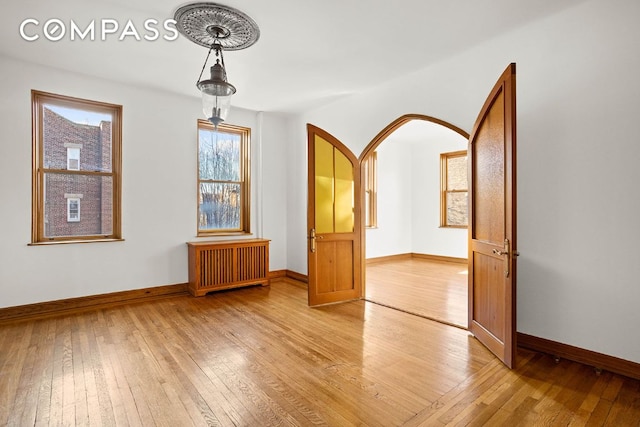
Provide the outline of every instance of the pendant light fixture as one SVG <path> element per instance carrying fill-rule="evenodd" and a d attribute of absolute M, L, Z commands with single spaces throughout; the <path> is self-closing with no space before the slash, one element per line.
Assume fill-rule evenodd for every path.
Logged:
<path fill-rule="evenodd" d="M 245 14 L 233 8 L 215 3 L 194 3 L 183 6 L 177 10 L 174 17 L 178 31 L 194 43 L 210 48 L 196 85 L 201 92 L 203 109 L 206 118 L 217 128 L 219 124 L 226 120 L 231 104 L 231 97 L 236 91 L 235 86 L 228 82 L 223 53 L 224 50 L 230 51 L 243 49 L 252 45 L 258 40 L 260 33 L 257 24 Z M 216 62 L 210 69 L 210 79 L 201 80 L 212 50 L 215 52 Z"/>

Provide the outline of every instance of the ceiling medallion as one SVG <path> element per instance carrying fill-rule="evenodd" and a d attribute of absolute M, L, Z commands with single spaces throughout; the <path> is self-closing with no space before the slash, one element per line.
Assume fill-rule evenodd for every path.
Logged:
<path fill-rule="evenodd" d="M 227 51 L 240 50 L 251 46 L 259 39 L 260 31 L 255 21 L 241 11 L 227 6 L 214 3 L 201 2 L 189 4 L 181 7 L 176 11 L 174 17 L 179 32 L 198 45 L 209 48 L 217 41 L 221 44 L 223 49 Z"/>

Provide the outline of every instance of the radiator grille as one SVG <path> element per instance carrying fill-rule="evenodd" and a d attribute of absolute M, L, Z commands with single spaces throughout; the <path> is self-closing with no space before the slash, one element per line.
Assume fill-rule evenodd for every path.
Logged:
<path fill-rule="evenodd" d="M 266 269 L 264 260 L 266 259 L 265 254 L 266 248 L 263 246 L 259 246 L 255 247 L 242 247 L 238 248 L 238 261 L 237 265 L 238 269 L 238 280 L 243 281 L 258 278 L 266 277 Z"/>
<path fill-rule="evenodd" d="M 233 276 L 233 248 L 227 248 L 223 249 L 209 249 L 200 251 L 200 268 L 201 286 L 207 287 L 231 283 L 234 281 Z"/>
<path fill-rule="evenodd" d="M 218 289 L 225 289 L 253 284 L 269 284 L 268 276 L 269 272 L 269 241 L 264 239 L 254 239 L 250 240 L 209 242 L 187 242 L 189 249 L 189 290 L 194 295 L 199 296 Z"/>

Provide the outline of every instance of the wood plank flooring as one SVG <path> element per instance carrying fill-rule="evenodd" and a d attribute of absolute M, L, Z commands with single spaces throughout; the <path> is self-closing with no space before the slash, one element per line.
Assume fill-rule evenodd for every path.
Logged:
<path fill-rule="evenodd" d="M 557 364 L 548 356 L 521 350 L 518 368 L 510 372 L 466 331 L 368 302 L 362 301 L 308 309 L 306 288 L 298 282 L 276 278 L 270 287 L 252 287 L 195 298 L 184 296 L 36 320 L 0 325 L 0 425 L 17 426 L 47 425 L 162 426 L 220 425 L 225 426 L 440 426 L 444 425 L 499 426 L 638 426 L 640 422 L 640 382 L 605 372 L 598 376 L 586 366 L 564 360 Z"/>
<path fill-rule="evenodd" d="M 418 258 L 408 258 L 367 264 L 366 271 L 366 284 L 365 291 L 367 300 L 458 327 L 467 328 L 468 321 L 467 266 L 463 264 L 430 260 Z"/>

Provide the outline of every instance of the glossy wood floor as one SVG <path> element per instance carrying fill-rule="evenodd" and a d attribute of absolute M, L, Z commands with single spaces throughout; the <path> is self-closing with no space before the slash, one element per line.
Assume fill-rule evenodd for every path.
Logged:
<path fill-rule="evenodd" d="M 463 264 L 430 260 L 421 258 L 407 258 L 366 264 L 366 299 L 371 301 L 452 325 L 467 328 L 468 321 L 467 266 Z"/>
<path fill-rule="evenodd" d="M 245 426 L 295 425 L 362 426 L 438 426 L 445 425 L 500 426 L 637 426 L 640 419 L 640 382 L 605 372 L 598 376 L 586 366 L 567 361 L 556 364 L 550 357 L 522 350 L 518 369 L 510 372 L 464 330 L 363 301 L 311 309 L 306 306 L 306 287 L 280 278 L 269 287 L 254 287 L 195 298 L 186 296 L 109 308 L 59 317 L 0 325 L 0 425 L 19 426 L 46 425 L 104 425 L 182 426 L 199 425 Z"/>

